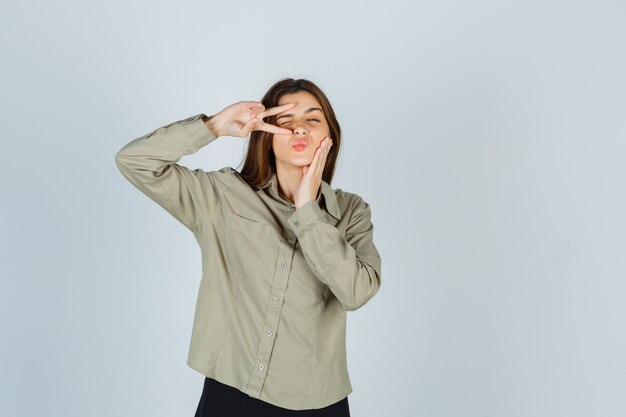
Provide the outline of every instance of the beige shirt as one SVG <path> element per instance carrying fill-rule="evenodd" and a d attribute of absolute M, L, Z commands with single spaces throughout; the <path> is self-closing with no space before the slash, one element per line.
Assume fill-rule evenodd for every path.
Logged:
<path fill-rule="evenodd" d="M 198 115 L 166 125 L 128 143 L 116 155 L 116 163 L 124 177 L 143 193 L 165 209 L 192 232 L 201 248 L 202 273 L 196 305 L 187 364 L 200 373 L 236 388 L 248 395 L 278 406 L 295 410 L 321 408 L 340 400 L 352 392 L 346 361 L 346 312 L 360 308 L 376 294 L 381 284 L 381 259 L 373 241 L 370 205 L 356 194 L 333 188 L 323 180 L 317 198 L 297 208 L 279 195 L 276 175 L 262 188 L 255 190 L 240 178 L 236 170 L 227 166 L 215 171 L 192 170 L 177 163 L 183 155 L 191 154 L 216 139 Z"/>

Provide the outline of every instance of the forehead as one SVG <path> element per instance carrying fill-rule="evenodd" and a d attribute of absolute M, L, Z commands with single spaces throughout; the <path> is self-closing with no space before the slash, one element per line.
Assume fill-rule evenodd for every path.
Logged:
<path fill-rule="evenodd" d="M 278 101 L 278 105 L 294 102 L 297 104 L 292 110 L 301 107 L 308 107 L 312 106 L 321 107 L 320 104 L 315 97 L 311 94 L 305 91 L 299 91 L 299 92 L 287 94 L 283 95 Z"/>

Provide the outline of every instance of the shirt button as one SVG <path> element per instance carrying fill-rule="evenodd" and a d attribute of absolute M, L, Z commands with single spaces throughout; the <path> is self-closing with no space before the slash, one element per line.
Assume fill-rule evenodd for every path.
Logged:
<path fill-rule="evenodd" d="M 290 209 L 291 212 L 293 212 L 297 209 L 293 206 L 291 206 Z"/>
<path fill-rule="evenodd" d="M 272 334 L 272 331 L 269 331 L 265 334 L 269 337 L 272 336 L 273 332 Z"/>
<path fill-rule="evenodd" d="M 293 242 L 293 237 L 291 236 L 289 236 L 288 239 L 289 242 Z"/>
<path fill-rule="evenodd" d="M 276 297 L 273 299 L 274 303 L 278 303 L 279 301 L 280 300 Z"/>
<path fill-rule="evenodd" d="M 284 261 L 281 265 L 282 268 L 286 268 L 287 267 L 287 263 L 285 262 Z"/>
<path fill-rule="evenodd" d="M 297 226 L 299 226 L 299 222 L 297 221 L 294 222 L 295 226 L 299 227 Z"/>
<path fill-rule="evenodd" d="M 264 365 L 262 364 L 261 363 L 258 367 L 259 370 L 263 370 L 264 369 Z"/>

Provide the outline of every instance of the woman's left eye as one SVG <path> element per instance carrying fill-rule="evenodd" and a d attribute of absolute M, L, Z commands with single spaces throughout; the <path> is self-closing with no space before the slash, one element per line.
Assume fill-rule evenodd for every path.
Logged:
<path fill-rule="evenodd" d="M 320 120 L 316 119 L 308 119 L 308 120 L 320 122 Z"/>

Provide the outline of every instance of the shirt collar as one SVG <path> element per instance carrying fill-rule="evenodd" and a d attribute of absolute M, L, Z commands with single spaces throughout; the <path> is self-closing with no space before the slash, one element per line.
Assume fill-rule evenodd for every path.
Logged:
<path fill-rule="evenodd" d="M 322 179 L 320 189 L 321 187 L 321 194 L 318 190 L 318 204 L 320 195 L 324 196 L 326 208 L 329 213 L 338 220 L 342 219 L 338 204 L 335 191 L 332 188 L 327 182 Z M 274 195 L 278 197 L 278 186 L 277 175 L 275 171 L 271 177 L 269 181 L 264 185 L 259 188 L 263 189 L 270 188 Z"/>

